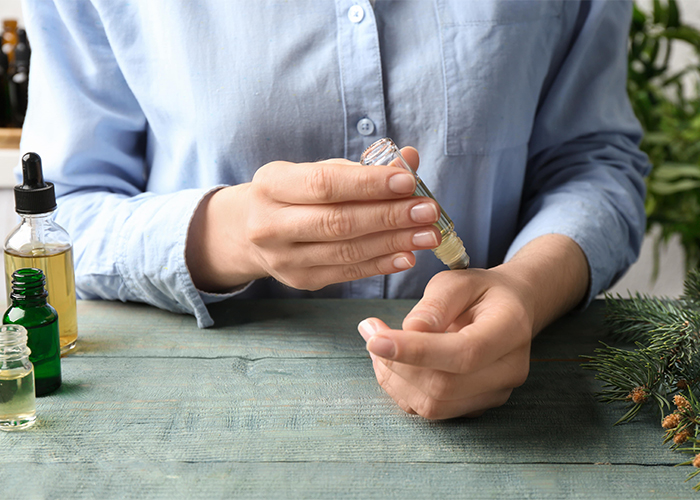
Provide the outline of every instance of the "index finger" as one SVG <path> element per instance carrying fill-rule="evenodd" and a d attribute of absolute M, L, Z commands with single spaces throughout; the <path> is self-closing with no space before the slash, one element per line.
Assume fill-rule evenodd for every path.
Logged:
<path fill-rule="evenodd" d="M 274 162 L 261 167 L 254 176 L 254 180 L 267 196 L 280 202 L 294 204 L 327 204 L 354 201 L 387 200 L 400 198 L 412 195 L 416 188 L 415 175 L 399 167 L 385 166 L 368 167 L 345 160 L 329 161 L 314 163 L 298 163 Z"/>
<path fill-rule="evenodd" d="M 367 349 L 377 356 L 400 363 L 453 373 L 464 374 L 478 371 L 490 365 L 510 352 L 526 344 L 529 340 L 528 335 L 516 331 L 519 325 L 506 313 L 497 315 L 494 311 L 477 315 L 472 323 L 455 332 L 437 333 L 406 330 L 394 330 L 381 327 L 385 324 L 374 317 L 368 320 L 378 326 L 375 334 L 371 336 L 367 342 Z"/>

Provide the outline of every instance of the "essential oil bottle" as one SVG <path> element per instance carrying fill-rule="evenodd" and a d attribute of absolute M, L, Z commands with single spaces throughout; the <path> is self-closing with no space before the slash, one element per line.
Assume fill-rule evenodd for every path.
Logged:
<path fill-rule="evenodd" d="M 360 163 L 364 165 L 388 165 L 401 167 L 411 173 L 416 178 L 416 189 L 412 196 L 428 197 L 438 202 L 423 181 L 405 160 L 396 144 L 389 138 L 383 138 L 370 145 L 361 156 Z M 468 269 L 470 258 L 466 251 L 463 243 L 454 230 L 454 223 L 441 206 L 439 220 L 434 224 L 440 231 L 442 239 L 441 244 L 432 251 L 451 270 L 460 269 Z"/>
<path fill-rule="evenodd" d="M 20 325 L 1 325 L 0 330 L 0 431 L 12 431 L 25 429 L 33 425 L 36 419 L 35 404 L 35 391 L 33 366 L 29 359 L 30 351 L 27 345 L 27 330 Z"/>
<path fill-rule="evenodd" d="M 9 305 L 12 288 L 12 274 L 20 268 L 37 268 L 42 270 L 46 278 L 48 294 L 48 303 L 55 308 L 60 318 L 61 353 L 66 354 L 75 347 L 78 335 L 75 286 L 72 243 L 68 233 L 53 220 L 53 213 L 57 207 L 53 183 L 44 182 L 41 159 L 36 153 L 27 153 L 22 158 L 23 184 L 14 187 L 16 212 L 21 216 L 21 222 L 6 238 L 4 246 L 4 255 L 6 286 Z"/>
<path fill-rule="evenodd" d="M 6 325 L 13 324 L 24 326 L 28 333 L 28 346 L 31 351 L 29 358 L 34 367 L 36 396 L 47 395 L 60 387 L 62 381 L 61 374 L 59 324 L 59 317 L 54 308 L 47 303 L 47 294 L 44 274 L 40 269 L 32 268 L 23 268 L 14 272 L 12 278 L 11 304 L 3 316 L 2 323 Z"/>

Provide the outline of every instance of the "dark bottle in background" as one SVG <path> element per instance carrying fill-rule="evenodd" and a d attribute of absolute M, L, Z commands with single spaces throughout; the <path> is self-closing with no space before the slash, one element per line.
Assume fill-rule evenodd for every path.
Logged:
<path fill-rule="evenodd" d="M 18 27 L 17 19 L 6 19 L 2 22 L 3 30 L 0 34 L 0 127 L 22 128 L 26 114 L 28 99 L 28 85 L 30 58 L 30 48 L 26 31 Z"/>
<path fill-rule="evenodd" d="M 9 71 L 9 97 L 11 109 L 11 127 L 22 127 L 27 108 L 30 53 L 26 32 L 24 29 L 17 29 L 17 42 L 14 48 L 14 64 Z"/>
<path fill-rule="evenodd" d="M 9 83 L 10 79 L 9 74 L 9 64 L 7 56 L 4 52 L 0 51 L 0 127 L 8 127 L 11 125 L 13 113 L 10 101 L 9 88 Z"/>

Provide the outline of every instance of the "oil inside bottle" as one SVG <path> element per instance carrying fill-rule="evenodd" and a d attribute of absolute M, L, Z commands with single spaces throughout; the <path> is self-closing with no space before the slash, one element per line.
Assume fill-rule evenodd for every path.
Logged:
<path fill-rule="evenodd" d="M 400 167 L 413 174 L 416 180 L 416 188 L 412 196 L 428 197 L 437 201 L 423 181 L 405 160 L 394 142 L 388 138 L 382 138 L 371 145 L 361 154 L 360 163 L 364 165 L 388 165 Z M 432 251 L 440 260 L 452 270 L 468 268 L 470 260 L 463 243 L 454 230 L 454 224 L 443 208 L 438 204 L 441 212 L 438 220 L 434 225 L 441 231 L 442 243 Z"/>
<path fill-rule="evenodd" d="M 34 374 L 33 370 L 27 371 L 23 369 L 16 370 L 5 370 L 0 373 L 0 430 L 8 431 L 24 429 L 34 424 L 36 418 L 35 409 L 35 397 Z"/>
<path fill-rule="evenodd" d="M 433 253 L 446 265 L 452 270 L 461 269 L 466 269 L 469 267 L 470 259 L 465 249 L 463 242 L 457 235 L 454 229 L 454 223 L 442 207 L 440 205 L 440 216 L 435 225 L 440 231 L 442 239 L 441 243 L 437 248 L 433 249 Z M 421 196 L 428 197 L 435 199 L 434 195 L 430 191 L 421 179 L 414 173 L 416 178 L 417 186 L 413 196 Z"/>
<path fill-rule="evenodd" d="M 11 289 L 12 273 L 18 269 L 31 267 L 42 269 L 45 275 L 48 294 L 48 303 L 55 308 L 59 318 L 59 331 L 62 356 L 75 348 L 77 337 L 76 298 L 73 265 L 72 247 L 46 245 L 45 247 L 20 249 L 22 254 L 17 254 L 9 250 L 5 250 L 4 255 L 6 282 L 10 288 L 6 290 L 9 305 L 9 296 Z"/>

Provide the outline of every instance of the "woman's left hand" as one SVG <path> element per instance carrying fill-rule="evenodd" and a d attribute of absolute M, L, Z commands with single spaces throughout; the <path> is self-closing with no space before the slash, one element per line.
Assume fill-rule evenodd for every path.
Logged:
<path fill-rule="evenodd" d="M 366 341 L 378 382 L 403 410 L 430 419 L 444 419 L 461 416 L 476 416 L 488 409 L 505 404 L 514 388 L 524 384 L 529 371 L 531 341 L 536 333 L 554 319 L 575 306 L 585 295 L 588 285 L 588 270 L 586 258 L 576 243 L 563 235 L 545 235 L 528 244 L 508 263 L 489 270 L 446 271 L 438 274 L 428 283 L 423 297 L 405 318 L 401 330 L 392 330 L 379 318 L 367 318 L 357 326 Z"/>
<path fill-rule="evenodd" d="M 405 412 L 416 413 L 428 419 L 443 419 L 465 415 L 475 416 L 487 409 L 505 404 L 514 388 L 524 383 L 529 371 L 530 346 L 533 335 L 532 307 L 525 294 L 496 271 L 482 270 L 445 271 L 435 276 L 426 288 L 424 296 L 403 321 L 403 330 L 392 330 L 378 318 L 365 319 L 358 327 L 373 358 L 373 365 L 378 382 Z"/>

